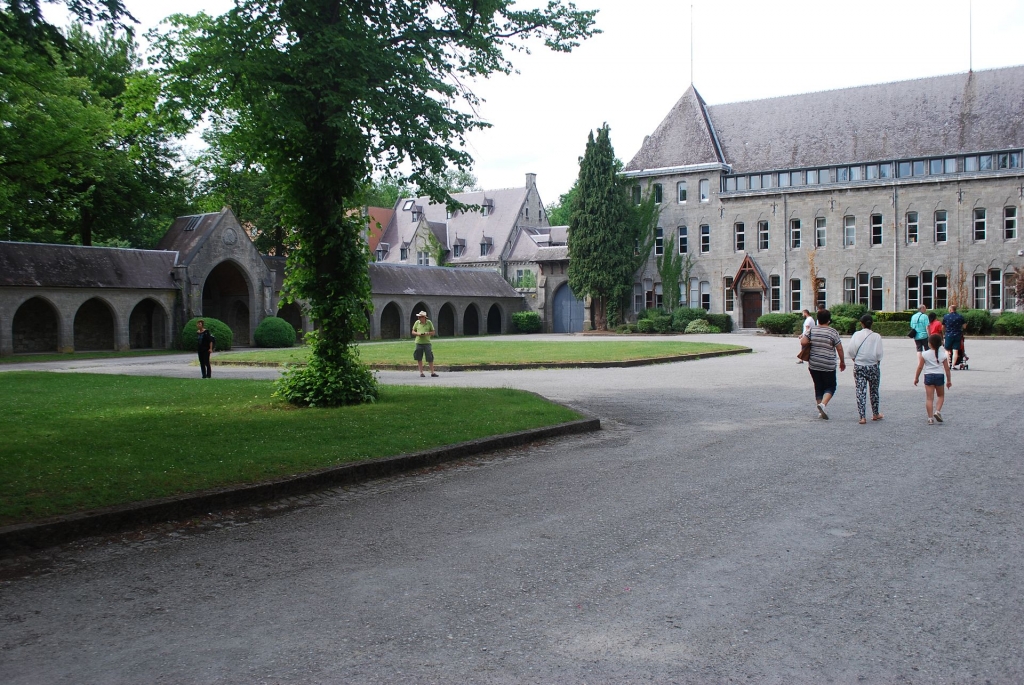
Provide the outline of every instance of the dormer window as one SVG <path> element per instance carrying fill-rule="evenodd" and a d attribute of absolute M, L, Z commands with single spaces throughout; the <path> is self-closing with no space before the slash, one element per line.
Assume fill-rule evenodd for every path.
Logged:
<path fill-rule="evenodd" d="M 453 247 L 453 257 L 457 258 L 462 256 L 464 252 L 464 246 L 456 243 Z"/>
<path fill-rule="evenodd" d="M 482 216 L 488 216 L 490 207 L 487 205 L 483 205 L 481 210 Z"/>
<path fill-rule="evenodd" d="M 390 245 L 386 243 L 379 243 L 377 248 L 375 252 L 376 261 L 380 262 L 384 260 L 390 249 Z"/>
<path fill-rule="evenodd" d="M 376 251 L 376 261 L 381 262 L 379 261 L 383 261 L 385 253 L 383 249 L 379 248 Z"/>
<path fill-rule="evenodd" d="M 484 237 L 480 245 L 480 255 L 485 256 L 489 254 L 490 249 L 493 242 L 492 238 Z"/>
<path fill-rule="evenodd" d="M 402 247 L 404 248 L 400 248 L 400 259 L 401 261 L 405 261 L 408 259 L 408 255 L 409 251 L 407 247 Z"/>
<path fill-rule="evenodd" d="M 414 210 L 411 215 L 412 221 L 414 222 L 418 222 L 420 218 L 420 212 L 415 210 Z"/>

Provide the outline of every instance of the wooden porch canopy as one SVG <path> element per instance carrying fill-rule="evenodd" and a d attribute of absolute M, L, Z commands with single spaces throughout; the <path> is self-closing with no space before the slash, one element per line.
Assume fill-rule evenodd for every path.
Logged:
<path fill-rule="evenodd" d="M 750 255 L 746 255 L 743 260 L 733 280 L 733 289 L 738 293 L 742 290 L 750 290 L 759 289 L 763 292 L 768 292 L 768 286 L 765 278 L 759 267 Z"/>

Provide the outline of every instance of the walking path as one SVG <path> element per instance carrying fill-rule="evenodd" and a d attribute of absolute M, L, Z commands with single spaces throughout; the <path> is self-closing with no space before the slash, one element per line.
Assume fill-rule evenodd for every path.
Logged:
<path fill-rule="evenodd" d="M 381 382 L 508 386 L 531 390 L 601 418 L 605 431 L 504 452 L 468 463 L 323 494 L 273 516 L 225 515 L 195 527 L 182 526 L 71 546 L 29 558 L 0 582 L 0 672 L 5 683 L 272 682 L 330 683 L 343 682 L 793 682 L 1017 682 L 1024 679 L 1024 478 L 1020 444 L 1024 343 L 1011 340 L 970 340 L 971 371 L 954 373 L 941 426 L 926 426 L 923 389 L 912 386 L 915 358 L 911 341 L 887 338 L 881 380 L 884 421 L 858 426 L 851 369 L 842 374 L 828 422 L 818 418 L 806 366 L 795 364 L 796 340 L 742 335 L 704 338 L 751 346 L 751 355 L 627 369 L 462 372 L 425 380 L 406 372 L 380 372 Z M 63 371 L 199 376 L 190 358 L 152 358 L 58 363 Z M 221 377 L 274 377 L 276 370 L 214 367 Z M 390 426 L 382 415 L 381 430 L 415 430 L 415 426 Z"/>

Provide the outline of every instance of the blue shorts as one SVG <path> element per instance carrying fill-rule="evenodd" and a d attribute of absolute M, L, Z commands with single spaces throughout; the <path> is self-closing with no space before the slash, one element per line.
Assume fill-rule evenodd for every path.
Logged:
<path fill-rule="evenodd" d="M 948 353 L 960 349 L 962 342 L 962 334 L 947 334 L 945 338 L 945 342 L 944 346 Z"/>
<path fill-rule="evenodd" d="M 927 386 L 936 386 L 940 387 L 944 385 L 945 381 L 945 374 L 924 374 L 924 384 Z"/>

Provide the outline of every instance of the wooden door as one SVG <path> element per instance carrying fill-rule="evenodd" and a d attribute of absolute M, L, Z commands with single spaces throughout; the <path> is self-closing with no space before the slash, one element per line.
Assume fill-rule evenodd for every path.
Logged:
<path fill-rule="evenodd" d="M 756 328 L 756 322 L 762 313 L 762 292 L 742 292 L 742 324 L 743 328 Z"/>

